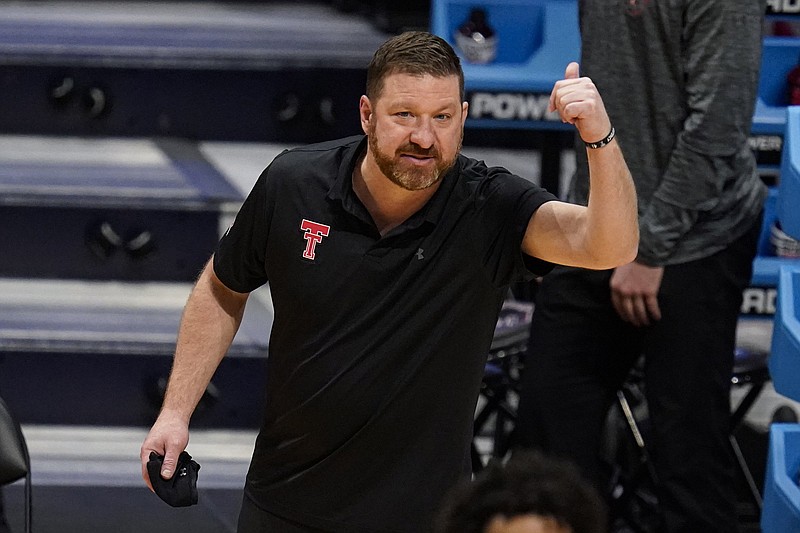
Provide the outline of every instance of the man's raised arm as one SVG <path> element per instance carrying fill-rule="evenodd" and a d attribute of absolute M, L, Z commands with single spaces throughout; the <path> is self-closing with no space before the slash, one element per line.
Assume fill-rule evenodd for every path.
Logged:
<path fill-rule="evenodd" d="M 551 94 L 550 104 L 551 110 L 557 110 L 564 122 L 573 123 L 587 147 L 590 177 L 590 193 L 587 207 L 557 201 L 547 202 L 537 209 L 528 225 L 522 247 L 524 253 L 555 263 L 593 269 L 609 269 L 632 261 L 637 253 L 639 233 L 636 192 L 633 181 L 613 132 L 612 126 L 599 93 L 590 78 L 579 78 L 578 63 L 570 63 L 566 70 L 564 79 L 557 82 Z"/>

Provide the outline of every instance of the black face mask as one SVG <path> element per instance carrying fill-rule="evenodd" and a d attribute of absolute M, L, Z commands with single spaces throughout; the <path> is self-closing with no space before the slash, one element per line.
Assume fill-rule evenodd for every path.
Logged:
<path fill-rule="evenodd" d="M 153 488 L 158 496 L 169 505 L 175 507 L 184 507 L 193 505 L 198 503 L 197 477 L 200 465 L 185 451 L 180 454 L 174 474 L 171 479 L 163 479 L 160 474 L 164 457 L 152 451 L 146 468 Z"/>

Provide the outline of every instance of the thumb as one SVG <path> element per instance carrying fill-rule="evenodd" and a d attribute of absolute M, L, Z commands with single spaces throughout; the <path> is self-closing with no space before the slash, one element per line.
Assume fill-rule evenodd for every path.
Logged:
<path fill-rule="evenodd" d="M 566 68 L 565 73 L 565 79 L 576 79 L 580 77 L 579 70 L 579 64 L 576 62 L 570 62 Z"/>
<path fill-rule="evenodd" d="M 161 469 L 161 477 L 165 479 L 171 479 L 176 469 L 177 461 L 179 453 L 176 453 L 175 448 L 166 451 Z"/>

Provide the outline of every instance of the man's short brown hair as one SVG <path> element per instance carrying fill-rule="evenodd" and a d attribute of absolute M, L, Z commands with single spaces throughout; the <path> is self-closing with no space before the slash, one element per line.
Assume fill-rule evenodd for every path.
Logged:
<path fill-rule="evenodd" d="M 460 101 L 464 102 L 464 77 L 459 58 L 453 49 L 444 39 L 425 31 L 410 31 L 390 38 L 377 49 L 368 67 L 367 74 L 366 96 L 376 100 L 381 94 L 385 78 L 390 74 L 401 73 L 421 76 L 430 75 L 437 77 L 457 76 L 459 80 Z"/>

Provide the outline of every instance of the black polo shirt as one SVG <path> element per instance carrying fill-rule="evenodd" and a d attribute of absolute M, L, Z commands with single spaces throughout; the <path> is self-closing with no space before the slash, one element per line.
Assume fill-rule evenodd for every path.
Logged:
<path fill-rule="evenodd" d="M 246 493 L 263 509 L 304 524 L 335 532 L 426 532 L 444 494 L 463 476 L 469 475 L 473 415 L 486 357 L 499 310 L 510 283 L 549 269 L 547 264 L 523 258 L 520 243 L 532 213 L 553 195 L 501 168 L 487 168 L 484 163 L 461 156 L 426 206 L 382 238 L 371 218 L 352 190 L 351 177 L 357 158 L 367 147 L 363 136 L 285 151 L 263 172 L 216 252 L 213 266 L 218 277 L 232 290 L 246 293 L 269 281 L 275 312 L 269 351 L 265 415 L 247 480 Z"/>

